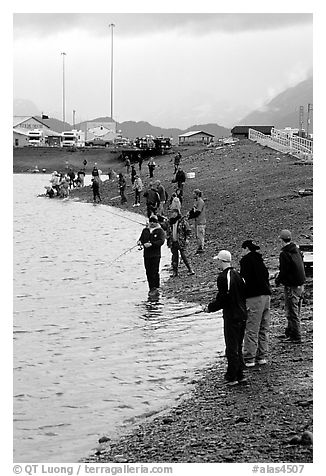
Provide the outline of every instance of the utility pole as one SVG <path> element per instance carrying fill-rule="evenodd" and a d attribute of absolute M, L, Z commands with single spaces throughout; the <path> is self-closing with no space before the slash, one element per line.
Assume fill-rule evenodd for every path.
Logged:
<path fill-rule="evenodd" d="M 299 119 L 299 133 L 302 138 L 303 131 L 304 129 L 303 125 L 304 121 L 304 106 L 300 106 Z"/>
<path fill-rule="evenodd" d="M 307 116 L 307 139 L 309 139 L 309 132 L 311 120 L 311 115 L 313 107 L 314 106 L 310 103 L 308 103 Z"/>
<path fill-rule="evenodd" d="M 64 52 L 61 53 L 63 61 L 62 65 L 63 79 L 62 85 L 63 83 L 63 108 L 62 106 L 63 121 L 65 124 L 65 59 L 66 53 Z"/>
<path fill-rule="evenodd" d="M 75 129 L 75 115 L 76 111 L 74 109 L 73 111 L 73 129 Z"/>
<path fill-rule="evenodd" d="M 113 30 L 115 26 L 112 22 L 109 26 L 111 29 L 111 59 L 110 78 L 110 112 L 111 118 L 113 121 Z"/>

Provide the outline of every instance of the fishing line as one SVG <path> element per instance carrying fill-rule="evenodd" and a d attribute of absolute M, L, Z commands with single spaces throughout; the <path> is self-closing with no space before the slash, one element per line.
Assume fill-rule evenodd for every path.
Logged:
<path fill-rule="evenodd" d="M 107 211 L 112 214 L 120 218 L 123 218 L 130 221 L 134 222 L 143 226 L 146 226 L 146 223 L 143 223 L 141 222 L 130 218 L 113 212 L 109 209 Z"/>
<path fill-rule="evenodd" d="M 200 309 L 202 310 L 198 310 L 190 314 L 185 314 L 166 319 L 162 319 L 159 321 L 154 322 L 153 324 L 162 324 L 169 321 L 185 317 L 191 317 L 191 316 L 205 312 L 204 309 Z M 113 336 L 119 335 L 136 330 L 145 326 L 141 325 L 138 325 L 131 328 L 126 329 L 120 332 L 112 334 L 110 334 L 110 337 Z M 151 326 L 154 330 L 160 328 L 158 327 L 153 327 Z"/>

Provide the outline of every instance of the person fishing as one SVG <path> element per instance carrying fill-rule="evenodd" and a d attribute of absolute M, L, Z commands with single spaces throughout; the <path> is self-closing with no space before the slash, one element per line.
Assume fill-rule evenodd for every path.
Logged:
<path fill-rule="evenodd" d="M 165 233 L 159 224 L 157 216 L 153 215 L 149 219 L 149 224 L 143 229 L 138 241 L 137 244 L 143 247 L 144 264 L 149 288 L 149 296 L 157 296 L 159 293 L 160 281 L 159 268 L 161 256 L 161 248 L 165 241 Z"/>

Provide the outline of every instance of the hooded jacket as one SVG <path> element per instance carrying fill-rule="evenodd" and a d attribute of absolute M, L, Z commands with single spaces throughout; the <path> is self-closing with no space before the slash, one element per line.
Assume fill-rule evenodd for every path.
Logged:
<path fill-rule="evenodd" d="M 144 258 L 161 257 L 161 248 L 165 241 L 165 233 L 161 226 L 157 225 L 156 227 L 151 229 L 147 227 L 144 228 L 138 241 L 142 244 L 149 242 L 153 245 L 152 246 L 143 248 L 143 252 Z"/>
<path fill-rule="evenodd" d="M 306 278 L 305 273 L 303 259 L 300 251 L 294 242 L 290 242 L 282 248 L 279 258 L 279 273 L 275 281 L 276 284 L 282 284 L 285 286 L 300 286 L 304 284 Z"/>
<path fill-rule="evenodd" d="M 265 295 L 271 295 L 271 290 L 269 282 L 269 274 L 267 269 L 264 263 L 263 258 L 261 254 L 255 251 L 251 251 L 240 259 L 240 273 L 245 281 L 246 287 L 246 297 L 253 297 Z"/>
<path fill-rule="evenodd" d="M 241 322 L 247 320 L 247 314 L 245 292 L 245 284 L 240 274 L 231 267 L 228 267 L 219 274 L 217 278 L 217 284 L 218 292 L 215 300 L 208 304 L 208 312 L 214 312 L 223 309 L 223 318 L 229 322 Z"/>

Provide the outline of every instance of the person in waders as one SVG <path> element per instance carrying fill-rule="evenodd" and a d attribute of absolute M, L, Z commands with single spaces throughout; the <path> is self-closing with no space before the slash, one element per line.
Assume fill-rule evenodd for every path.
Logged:
<path fill-rule="evenodd" d="M 159 294 L 160 280 L 159 268 L 161 256 L 161 248 L 165 241 L 165 234 L 158 222 L 157 216 L 153 215 L 149 219 L 149 224 L 143 229 L 138 241 L 137 244 L 143 248 L 144 265 L 149 288 L 149 296 L 156 296 Z"/>

